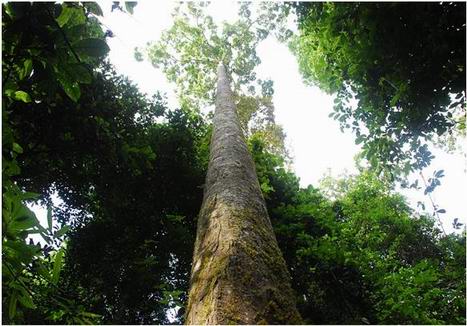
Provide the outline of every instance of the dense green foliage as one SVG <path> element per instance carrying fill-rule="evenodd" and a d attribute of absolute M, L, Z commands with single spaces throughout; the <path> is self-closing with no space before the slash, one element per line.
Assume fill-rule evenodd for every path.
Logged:
<path fill-rule="evenodd" d="M 465 130 L 465 82 L 466 16 L 465 3 L 355 3 L 300 3 L 296 5 L 299 22 L 299 33 L 291 43 L 291 47 L 297 56 L 301 72 L 307 82 L 317 84 L 323 89 L 336 95 L 335 106 L 332 116 L 341 123 L 342 128 L 351 128 L 356 135 L 356 143 L 363 143 L 363 151 L 373 166 L 397 175 L 426 167 L 433 158 L 425 143 L 434 136 L 455 133 L 459 130 Z"/>
<path fill-rule="evenodd" d="M 194 218 L 199 208 L 207 154 L 206 134 L 210 131 L 198 117 L 177 111 L 169 112 L 159 94 L 149 100 L 127 80 L 116 74 L 110 65 L 104 63 L 98 58 L 108 50 L 99 27 L 86 8 L 100 9 L 94 6 L 13 4 L 4 7 L 4 48 L 15 52 L 14 60 L 3 63 L 4 74 L 3 137 L 3 266 L 9 268 L 11 264 L 16 270 L 3 274 L 3 321 L 8 322 L 33 323 L 86 323 L 98 321 L 108 323 L 167 323 L 166 310 L 177 302 L 184 302 L 187 278 L 190 266 L 194 231 Z M 42 228 L 25 204 L 24 199 L 38 199 L 49 205 L 49 231 Z M 94 31 L 99 38 L 93 39 L 95 57 L 83 57 L 74 45 L 87 36 L 85 31 Z M 27 241 L 28 234 L 39 232 L 51 243 L 42 247 Z M 66 247 L 51 252 L 53 239 L 62 237 L 71 228 Z M 73 67 L 65 79 L 70 85 L 53 76 L 64 67 Z M 57 196 L 64 202 L 58 207 L 52 207 L 52 196 Z M 57 221 L 66 227 L 58 232 L 52 222 Z M 18 87 L 25 96 L 15 98 Z M 28 39 L 17 45 L 27 32 Z M 28 21 L 32 15 L 40 20 Z M 23 188 L 36 194 L 24 193 Z M 84 84 L 78 79 L 86 77 Z"/>
<path fill-rule="evenodd" d="M 282 159 L 264 150 L 264 144 L 258 139 L 252 139 L 251 143 L 259 177 L 266 200 L 278 241 L 290 270 L 300 312 L 307 323 L 318 324 L 361 324 L 365 323 L 392 324 L 465 324 L 465 234 L 442 236 L 431 218 L 426 216 L 415 217 L 401 196 L 391 190 L 391 185 L 379 180 L 375 175 L 367 171 L 341 180 L 328 180 L 321 190 L 312 186 L 300 190 L 297 177 L 285 170 Z M 330 200 L 324 195 L 331 186 L 338 199 Z"/>
<path fill-rule="evenodd" d="M 40 151 L 23 153 L 23 165 L 27 172 L 17 182 L 39 193 L 55 193 L 65 202 L 54 210 L 54 218 L 73 227 L 68 243 L 67 264 L 63 273 L 63 285 L 72 296 L 77 293 L 84 297 L 88 309 L 101 315 L 105 323 L 162 323 L 167 319 L 163 309 L 154 317 L 154 310 L 159 306 L 164 307 L 174 288 L 185 287 L 186 280 L 173 279 L 172 274 L 179 275 L 188 274 L 191 257 L 194 227 L 193 218 L 197 213 L 204 174 L 203 148 L 194 145 L 203 139 L 206 129 L 197 121 L 190 121 L 181 111 L 165 112 L 165 105 L 159 99 L 147 100 L 127 81 L 114 73 L 109 66 L 105 66 L 94 82 L 85 88 L 79 106 L 71 102 L 50 113 L 39 106 L 19 113 L 18 121 L 34 121 L 37 129 L 22 129 L 21 137 L 25 139 L 40 139 L 36 132 L 47 135 L 40 145 Z M 165 118 L 156 124 L 155 117 Z"/>
<path fill-rule="evenodd" d="M 48 4 L 11 3 L 3 6 L 2 181 L 2 309 L 3 323 L 38 324 L 162 324 L 183 322 L 197 217 L 201 202 L 209 148 L 210 124 L 199 113 L 184 106 L 178 110 L 169 110 L 159 93 L 150 98 L 140 93 L 135 85 L 115 72 L 111 65 L 103 60 L 108 49 L 103 32 L 93 15 L 101 12 L 94 4 Z M 415 215 L 391 184 L 368 171 L 338 180 L 328 179 L 319 186 L 300 189 L 298 178 L 286 168 L 282 130 L 275 124 L 271 81 L 256 81 L 248 65 L 245 70 L 256 90 L 238 92 L 239 116 L 255 161 L 259 180 L 278 241 L 290 270 L 300 312 L 307 323 L 465 324 L 465 234 L 443 236 L 428 217 Z M 252 32 L 247 29 L 248 6 L 244 5 L 240 27 L 226 24 L 223 29 L 231 38 L 233 48 L 247 34 L 252 49 L 245 50 L 246 62 L 258 62 L 253 48 L 264 35 L 259 27 Z M 206 42 L 200 33 L 215 28 L 196 6 L 191 8 L 209 28 L 193 28 L 188 18 L 178 20 L 171 32 L 197 36 L 197 42 Z M 42 227 L 27 204 L 33 201 L 49 206 L 48 228 Z M 208 88 L 213 85 L 193 81 L 186 96 L 196 102 L 196 87 Z M 188 81 L 195 75 L 188 56 L 183 66 Z M 43 244 L 33 243 L 27 238 L 35 232 L 44 238 Z M 196 48 L 196 42 L 183 45 L 187 56 Z M 232 53 L 230 68 L 233 73 L 239 68 Z M 55 207 L 52 197 L 58 197 L 62 203 Z M 205 60 L 208 52 L 200 52 L 199 60 Z"/>
<path fill-rule="evenodd" d="M 37 288 L 43 290 L 57 308 L 53 311 L 44 312 L 48 321 L 56 320 L 56 313 L 63 312 L 68 323 L 90 322 L 95 316 L 68 300 L 57 285 L 63 263 L 64 247 L 59 248 L 60 240 L 68 228 L 58 230 L 53 225 L 50 209 L 48 219 L 48 229 L 44 229 L 39 223 L 36 217 L 25 204 L 26 200 L 37 199 L 41 194 L 30 192 L 31 188 L 23 187 L 16 181 L 27 171 L 22 163 L 25 153 L 35 149 L 35 141 L 40 140 L 22 139 L 19 132 L 35 128 L 34 121 L 22 120 L 26 125 L 19 129 L 13 115 L 17 112 L 27 113 L 30 106 L 44 106 L 50 113 L 56 101 L 77 101 L 80 96 L 80 85 L 88 83 L 92 80 L 91 67 L 107 53 L 108 48 L 103 38 L 104 34 L 90 13 L 100 10 L 94 3 L 81 6 L 72 3 L 64 6 L 50 4 L 9 3 L 2 6 L 2 180 L 2 306 L 4 322 L 23 322 L 28 309 L 36 309 Z M 26 240 L 28 235 L 39 233 L 47 244 L 43 248 Z M 64 313 L 72 310 L 72 314 Z"/>

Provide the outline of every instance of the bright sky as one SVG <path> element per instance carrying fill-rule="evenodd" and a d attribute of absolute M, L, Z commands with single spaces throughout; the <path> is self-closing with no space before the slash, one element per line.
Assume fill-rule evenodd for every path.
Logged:
<path fill-rule="evenodd" d="M 333 97 L 326 94 L 316 87 L 305 86 L 302 81 L 295 58 L 285 45 L 270 37 L 258 46 L 258 54 L 262 61 L 257 71 L 258 77 L 263 79 L 270 78 L 274 81 L 274 98 L 276 122 L 283 126 L 287 136 L 286 142 L 293 157 L 293 169 L 300 178 L 302 187 L 311 184 L 316 185 L 321 177 L 330 169 L 334 177 L 346 171 L 356 172 L 354 158 L 360 147 L 354 144 L 354 136 L 349 132 L 341 133 L 337 122 L 328 117 L 333 105 Z M 134 58 L 134 47 L 144 48 L 147 42 L 157 40 L 163 30 L 171 26 L 171 13 L 175 3 L 171 1 L 142 1 L 135 7 L 133 16 L 116 10 L 110 13 L 111 1 L 100 2 L 104 13 L 103 23 L 116 35 L 107 41 L 111 49 L 110 59 L 120 73 L 126 75 L 139 85 L 140 90 L 149 94 L 159 91 L 166 92 L 169 104 L 173 108 L 178 107 L 173 85 L 168 83 L 162 72 L 154 68 L 147 62 L 137 62 Z M 440 207 L 446 209 L 447 214 L 442 214 L 443 225 L 447 232 L 452 232 L 452 221 L 456 216 L 465 225 L 467 215 L 465 207 L 467 179 L 465 161 L 461 154 L 450 155 L 435 149 L 436 159 L 424 173 L 427 178 L 436 170 L 444 169 L 446 176 L 441 180 L 442 184 L 434 193 L 435 201 Z M 236 19 L 237 5 L 233 1 L 214 1 L 208 9 L 215 22 Z M 415 209 L 418 200 L 424 201 L 429 207 L 429 201 L 422 191 L 403 191 Z"/>

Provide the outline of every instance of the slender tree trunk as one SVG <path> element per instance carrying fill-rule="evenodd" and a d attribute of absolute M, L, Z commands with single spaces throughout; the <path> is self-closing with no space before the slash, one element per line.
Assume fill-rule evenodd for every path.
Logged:
<path fill-rule="evenodd" d="M 259 185 L 253 161 L 246 145 L 238 120 L 236 110 L 225 67 L 221 64 L 218 69 L 218 83 L 213 135 L 211 140 L 210 159 L 206 180 L 204 198 L 198 222 L 189 296 L 186 318 L 186 324 L 297 324 L 302 322 L 295 306 L 293 293 L 290 286 L 290 277 L 275 238 Z"/>

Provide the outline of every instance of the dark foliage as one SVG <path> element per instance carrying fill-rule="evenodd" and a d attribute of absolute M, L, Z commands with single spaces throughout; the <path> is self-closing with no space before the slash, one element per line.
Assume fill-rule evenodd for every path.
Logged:
<path fill-rule="evenodd" d="M 114 73 L 106 64 L 97 75 L 95 81 L 85 88 L 78 104 L 71 101 L 57 104 L 56 109 L 49 111 L 40 105 L 34 105 L 27 110 L 13 111 L 12 118 L 19 128 L 19 141 L 33 144 L 31 151 L 23 152 L 21 164 L 26 172 L 18 179 L 19 184 L 42 194 L 56 193 L 64 202 L 54 215 L 59 222 L 74 226 L 69 239 L 63 285 L 68 291 L 79 291 L 89 310 L 101 315 L 106 323 L 123 324 L 167 322 L 166 309 L 175 303 L 182 304 L 185 298 L 179 295 L 186 289 L 191 260 L 195 219 L 201 199 L 205 167 L 201 159 L 202 153 L 199 145 L 206 131 L 200 120 L 189 119 L 182 111 L 165 112 L 165 105 L 158 96 L 150 102 L 127 81 Z M 164 121 L 156 123 L 158 117 Z"/>
<path fill-rule="evenodd" d="M 57 285 L 63 264 L 64 248 L 59 246 L 60 242 L 67 230 L 66 227 L 59 230 L 52 224 L 52 217 L 49 210 L 47 229 L 41 226 L 35 215 L 26 205 L 27 201 L 36 200 L 40 195 L 20 186 L 18 182 L 25 171 L 23 164 L 24 152 L 33 149 L 37 141 L 31 142 L 18 139 L 19 130 L 17 124 L 25 122 L 22 127 L 34 129 L 34 121 L 18 121 L 10 117 L 20 112 L 27 115 L 27 110 L 32 106 L 41 106 L 50 113 L 54 108 L 54 104 L 70 99 L 75 102 L 79 99 L 81 92 L 80 86 L 91 82 L 93 69 L 102 59 L 109 49 L 104 40 L 104 34 L 92 12 L 99 14 L 96 4 L 88 3 L 83 6 L 76 3 L 61 5 L 50 3 L 16 3 L 2 4 L 2 186 L 2 291 L 2 321 L 6 323 L 23 323 L 29 310 L 38 310 L 36 298 L 42 295 L 48 296 L 54 307 L 43 310 L 45 318 L 49 321 L 61 320 L 68 323 L 89 323 L 96 316 L 83 310 L 81 306 L 72 303 Z M 26 239 L 32 234 L 39 234 L 47 244 L 43 247 Z"/>

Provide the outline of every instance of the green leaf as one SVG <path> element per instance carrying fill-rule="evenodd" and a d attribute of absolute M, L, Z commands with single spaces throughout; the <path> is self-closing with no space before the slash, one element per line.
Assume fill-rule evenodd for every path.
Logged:
<path fill-rule="evenodd" d="M 398 102 L 400 98 L 400 93 L 398 92 L 397 94 L 393 96 L 390 102 L 390 106 L 392 107 L 396 106 L 396 105 Z"/>
<path fill-rule="evenodd" d="M 12 98 L 14 97 L 14 91 L 15 93 L 14 89 L 5 89 L 4 92 L 5 95 Z"/>
<path fill-rule="evenodd" d="M 70 98 L 71 99 L 75 102 L 77 102 L 80 96 L 80 90 L 79 86 L 77 82 L 74 82 L 69 84 L 63 83 L 61 83 L 63 89 Z"/>
<path fill-rule="evenodd" d="M 42 262 L 40 262 L 37 267 L 37 270 L 40 275 L 46 280 L 50 281 L 50 276 L 51 278 L 50 271 L 50 270 L 44 266 Z"/>
<path fill-rule="evenodd" d="M 69 65 L 66 71 L 70 76 L 73 79 L 80 83 L 86 84 L 90 84 L 92 81 L 92 76 L 89 70 L 82 64 L 71 64 L 73 65 Z"/>
<path fill-rule="evenodd" d="M 21 195 L 21 200 L 36 199 L 38 199 L 40 196 L 40 194 L 32 192 L 23 192 Z"/>
<path fill-rule="evenodd" d="M 94 2 L 84 2 L 83 4 L 85 8 L 87 8 L 88 11 L 98 16 L 103 16 L 103 14 L 102 10 L 98 4 Z"/>
<path fill-rule="evenodd" d="M 110 50 L 110 49 L 104 40 L 96 38 L 91 38 L 87 39 L 81 40 L 73 44 L 74 48 L 79 52 L 90 57 L 101 57 L 106 55 Z"/>
<path fill-rule="evenodd" d="M 52 221 L 52 208 L 49 206 L 47 209 L 47 217 L 48 227 L 51 232 L 53 224 Z"/>
<path fill-rule="evenodd" d="M 356 136 L 355 144 L 357 144 L 357 145 L 362 143 L 365 139 L 365 137 L 363 136 L 358 136 L 357 138 Z"/>
<path fill-rule="evenodd" d="M 10 320 L 14 318 L 16 314 L 17 298 L 17 293 L 18 292 L 14 291 L 11 296 L 10 298 L 9 307 L 9 316 Z"/>
<path fill-rule="evenodd" d="M 13 143 L 13 151 L 19 154 L 23 153 L 23 148 L 17 143 Z"/>
<path fill-rule="evenodd" d="M 29 94 L 23 91 L 16 91 L 15 93 L 14 91 L 13 98 L 15 100 L 22 101 L 26 103 L 27 103 L 31 102 L 31 98 Z"/>
<path fill-rule="evenodd" d="M 73 12 L 72 8 L 69 7 L 64 5 L 63 7 L 62 5 L 62 9 L 61 13 L 57 19 L 56 17 L 56 20 L 60 27 L 62 27 L 68 22 L 71 17 Z"/>
<path fill-rule="evenodd" d="M 270 192 L 274 190 L 267 182 L 262 182 L 260 186 L 262 191 L 264 194 L 268 194 Z"/>
<path fill-rule="evenodd" d="M 52 275 L 52 283 L 56 285 L 58 282 L 61 270 L 63 266 L 63 259 L 64 251 L 62 247 L 57 253 L 54 258 L 53 270 Z"/>
<path fill-rule="evenodd" d="M 26 292 L 27 293 L 24 293 L 18 297 L 19 302 L 26 308 L 35 309 L 36 307 L 33 301 L 31 296 Z"/>
<path fill-rule="evenodd" d="M 56 20 L 60 27 L 62 27 L 66 25 L 73 26 L 83 24 L 86 22 L 86 18 L 82 9 L 70 6 L 64 5 L 62 7 L 62 11 L 58 18 Z"/>
<path fill-rule="evenodd" d="M 20 74 L 19 73 L 20 80 L 25 79 L 23 78 L 29 77 L 32 71 L 32 60 L 30 59 L 28 59 L 24 61 L 23 65 L 23 69 L 21 69 Z"/>
<path fill-rule="evenodd" d="M 137 4 L 137 2 L 135 1 L 125 1 L 125 7 L 126 11 L 130 13 L 131 14 L 135 13 L 134 12 L 134 8 Z"/>
<path fill-rule="evenodd" d="M 69 231 L 70 231 L 71 227 L 67 225 L 64 226 L 53 235 L 55 236 L 53 237 L 58 238 L 64 235 Z"/>
<path fill-rule="evenodd" d="M 98 314 L 97 314 L 84 311 L 84 312 L 79 313 L 83 316 L 94 318 L 99 318 L 102 316 Z"/>
<path fill-rule="evenodd" d="M 10 223 L 9 227 L 14 230 L 20 231 L 22 230 L 26 230 L 36 226 L 40 228 L 40 224 L 36 217 L 34 213 L 25 206 L 23 204 L 19 209 L 17 213 L 15 215 L 14 220 Z"/>
<path fill-rule="evenodd" d="M 166 216 L 169 221 L 177 223 L 182 222 L 185 218 L 185 216 L 181 215 L 177 215 L 167 214 Z"/>
<path fill-rule="evenodd" d="M 65 92 L 70 98 L 72 101 L 77 102 L 80 97 L 81 93 L 80 92 L 80 88 L 78 82 L 72 79 L 66 72 L 62 71 L 56 71 L 56 76 L 62 88 Z"/>
<path fill-rule="evenodd" d="M 29 264 L 32 258 L 37 254 L 39 250 L 38 247 L 31 245 L 26 244 L 24 241 L 20 240 L 17 240 L 13 241 L 4 241 L 3 244 L 4 249 L 7 248 L 11 249 L 15 256 L 22 262 L 26 264 Z"/>

